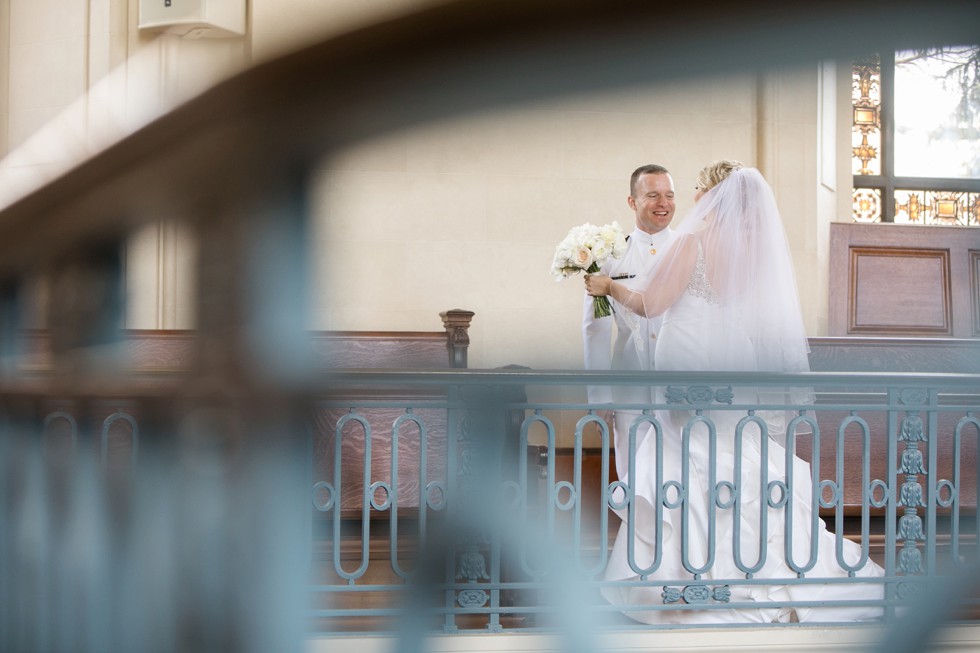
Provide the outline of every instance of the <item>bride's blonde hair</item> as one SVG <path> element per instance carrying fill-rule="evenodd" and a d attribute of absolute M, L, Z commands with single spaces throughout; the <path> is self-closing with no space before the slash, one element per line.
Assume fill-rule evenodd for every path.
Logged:
<path fill-rule="evenodd" d="M 701 169 L 697 176 L 696 183 L 697 187 L 703 191 L 707 191 L 723 181 L 734 171 L 745 167 L 741 162 L 734 160 L 729 160 L 723 159 L 708 165 Z"/>

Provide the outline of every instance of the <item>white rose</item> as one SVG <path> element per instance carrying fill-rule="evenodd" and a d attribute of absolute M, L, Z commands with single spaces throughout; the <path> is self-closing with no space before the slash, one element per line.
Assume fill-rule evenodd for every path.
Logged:
<path fill-rule="evenodd" d="M 591 251 L 587 247 L 581 246 L 573 251 L 571 260 L 575 266 L 583 269 L 587 269 L 593 263 L 594 259 Z"/>

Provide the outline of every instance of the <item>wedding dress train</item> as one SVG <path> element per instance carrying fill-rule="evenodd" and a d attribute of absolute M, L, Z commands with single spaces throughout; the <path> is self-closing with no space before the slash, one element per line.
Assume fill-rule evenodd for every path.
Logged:
<path fill-rule="evenodd" d="M 662 479 L 657 476 L 657 441 L 651 428 L 636 446 L 634 477 L 626 479 L 635 492 L 633 554 L 636 567 L 646 572 L 659 556 L 659 564 L 641 584 L 606 587 L 602 592 L 612 604 L 623 606 L 676 605 L 680 609 L 624 610 L 632 618 L 645 623 L 718 623 L 790 621 L 792 610 L 775 607 L 790 601 L 881 600 L 884 588 L 880 582 L 819 583 L 819 579 L 846 578 L 850 572 L 838 561 L 838 553 L 857 578 L 873 579 L 883 575 L 883 569 L 866 557 L 857 543 L 837 539 L 813 513 L 810 467 L 803 459 L 792 457 L 792 497 L 782 496 L 779 487 L 767 490 L 774 481 L 788 482 L 784 447 L 776 438 L 785 423 L 781 414 L 760 414 L 743 422 L 740 453 L 735 432 L 747 411 L 709 410 L 699 417 L 689 410 L 661 410 L 656 416 L 663 430 Z M 751 334 L 725 310 L 705 272 L 704 244 L 698 239 L 696 264 L 684 291 L 665 313 L 655 352 L 655 369 L 696 371 L 757 370 L 759 360 Z M 883 611 L 877 606 L 800 607 L 794 608 L 798 621 L 852 621 L 879 618 Z M 629 531 L 625 519 L 615 542 L 605 574 L 606 581 L 640 581 L 640 575 L 629 564 Z M 792 521 L 791 560 L 814 584 L 779 583 L 799 576 L 787 562 L 787 515 Z M 758 404 L 758 391 L 735 388 L 733 404 Z M 713 467 L 708 424 L 714 424 L 716 439 Z M 733 603 L 760 603 L 760 607 L 726 608 Z M 759 421 L 765 417 L 768 435 L 763 443 Z M 811 567 L 811 540 L 816 539 L 815 561 Z M 685 465 L 687 470 L 683 502 L 681 486 Z M 746 569 L 753 569 L 748 585 Z M 689 434 L 685 452 L 685 427 Z M 657 505 L 663 506 L 658 520 Z M 711 604 L 713 609 L 696 609 Z"/>

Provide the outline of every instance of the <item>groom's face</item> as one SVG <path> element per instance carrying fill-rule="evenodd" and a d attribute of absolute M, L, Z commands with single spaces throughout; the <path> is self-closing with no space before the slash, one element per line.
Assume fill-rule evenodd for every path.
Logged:
<path fill-rule="evenodd" d="M 671 175 L 661 173 L 643 174 L 637 181 L 635 192 L 628 200 L 630 206 L 636 213 L 636 227 L 647 233 L 657 233 L 669 225 L 673 217 L 675 209 L 674 187 Z"/>

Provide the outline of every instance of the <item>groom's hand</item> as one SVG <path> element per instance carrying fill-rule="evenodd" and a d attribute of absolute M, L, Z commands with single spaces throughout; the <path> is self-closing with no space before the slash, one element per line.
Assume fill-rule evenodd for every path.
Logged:
<path fill-rule="evenodd" d="M 584 279 L 587 294 L 594 296 L 605 296 L 611 294 L 612 279 L 606 274 L 585 274 Z"/>

